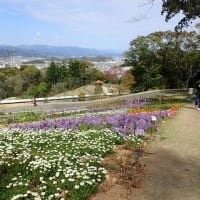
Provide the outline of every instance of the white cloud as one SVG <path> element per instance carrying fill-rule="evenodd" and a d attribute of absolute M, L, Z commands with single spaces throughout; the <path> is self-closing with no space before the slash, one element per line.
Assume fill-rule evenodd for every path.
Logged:
<path fill-rule="evenodd" d="M 35 40 L 47 43 L 78 45 L 101 48 L 105 47 L 122 49 L 127 47 L 130 41 L 140 35 L 146 35 L 154 31 L 167 30 L 171 28 L 176 24 L 178 20 L 172 20 L 168 23 L 165 23 L 164 16 L 161 16 L 161 8 L 162 0 L 154 0 L 153 7 L 151 3 L 153 0 L 42 0 L 0 0 L 3 6 L 2 10 L 10 12 L 12 11 L 20 13 L 20 16 L 28 16 L 27 20 L 31 19 L 34 23 L 31 31 L 31 34 L 35 33 Z M 37 22 L 42 21 L 42 24 Z M 43 35 L 40 34 L 39 29 Z M 45 28 L 45 22 L 47 23 Z"/>
<path fill-rule="evenodd" d="M 42 34 L 40 32 L 36 32 L 36 36 L 40 36 Z"/>
<path fill-rule="evenodd" d="M 73 25 L 76 27 L 82 24 L 93 26 L 99 25 L 100 26 L 105 25 L 103 26 L 109 27 L 112 25 L 119 25 L 123 23 L 129 19 L 134 15 L 138 15 L 139 6 L 143 3 L 147 2 L 147 0 L 113 0 L 50 0 L 46 1 L 36 0 L 7 0 L 10 4 L 14 4 L 15 8 L 19 11 L 40 19 L 48 21 L 65 25 Z M 143 6 L 141 10 L 143 12 Z"/>

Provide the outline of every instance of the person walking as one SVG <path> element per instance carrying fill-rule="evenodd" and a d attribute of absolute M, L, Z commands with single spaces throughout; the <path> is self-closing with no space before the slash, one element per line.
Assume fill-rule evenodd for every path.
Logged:
<path fill-rule="evenodd" d="M 189 88 L 188 91 L 188 99 L 190 102 L 195 99 L 193 97 L 194 89 L 194 88 Z"/>
<path fill-rule="evenodd" d="M 36 97 L 34 97 L 33 101 L 33 105 L 36 106 L 37 106 L 37 104 Z"/>
<path fill-rule="evenodd" d="M 196 88 L 196 95 L 195 104 L 197 108 L 197 110 L 200 110 L 200 84 L 198 84 Z"/>

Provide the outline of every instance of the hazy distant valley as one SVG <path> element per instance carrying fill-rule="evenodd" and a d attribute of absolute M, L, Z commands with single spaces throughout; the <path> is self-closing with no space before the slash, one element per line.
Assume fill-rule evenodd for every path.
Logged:
<path fill-rule="evenodd" d="M 112 50 L 103 50 L 87 48 L 76 47 L 66 46 L 58 46 L 38 45 L 22 45 L 14 46 L 4 45 L 0 45 L 0 57 L 16 56 L 33 57 L 40 57 L 38 56 L 45 57 L 55 56 L 58 57 L 67 57 L 76 56 L 74 57 L 83 56 L 121 56 L 123 52 Z"/>
<path fill-rule="evenodd" d="M 52 60 L 56 62 L 61 62 L 64 60 L 73 58 L 76 59 L 80 59 L 87 60 L 93 63 L 95 67 L 102 71 L 106 70 L 109 67 L 115 65 L 119 65 L 123 63 L 122 53 L 113 51 L 92 49 L 87 48 L 73 47 L 60 47 L 56 46 L 36 45 L 11 46 L 0 45 L 0 68 L 8 67 L 12 66 L 13 67 L 19 67 L 22 65 L 34 65 L 39 69 L 50 66 L 49 65 Z"/>

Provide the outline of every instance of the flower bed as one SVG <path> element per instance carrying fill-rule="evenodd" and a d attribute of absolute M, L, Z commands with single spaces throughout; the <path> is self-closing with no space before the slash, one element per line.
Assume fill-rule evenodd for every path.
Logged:
<path fill-rule="evenodd" d="M 81 200 L 95 192 L 99 184 L 105 179 L 106 171 L 102 165 L 102 158 L 108 154 L 113 152 L 114 145 L 126 142 L 133 145 L 138 144 L 143 140 L 148 133 L 157 130 L 157 123 L 166 117 L 170 117 L 175 115 L 179 106 L 175 105 L 166 110 L 139 110 L 140 105 L 132 102 L 130 107 L 130 102 L 126 105 L 110 105 L 100 109 L 89 108 L 85 109 L 81 108 L 80 111 L 77 109 L 68 116 L 57 118 L 59 112 L 50 112 L 51 118 L 42 117 L 39 121 L 32 121 L 21 123 L 12 124 L 0 129 L 0 189 L 1 199 L 46 199 L 63 199 Z M 137 109 L 138 112 L 133 112 L 133 107 Z"/>
<path fill-rule="evenodd" d="M 6 129 L 2 129 L 0 135 L 0 175 L 1 179 L 0 188 L 1 199 L 65 199 L 70 196 L 73 199 L 83 199 L 97 189 L 97 187 L 104 179 L 106 171 L 101 165 L 101 159 L 106 155 L 112 151 L 114 145 L 122 142 L 122 138 L 109 130 L 98 131 L 94 130 L 82 131 L 62 130 L 36 131 L 20 130 L 14 129 L 10 130 Z"/>
<path fill-rule="evenodd" d="M 63 117 L 67 117 L 76 115 L 86 115 L 94 113 L 102 113 L 110 111 L 110 112 L 118 110 L 121 112 L 121 110 L 126 110 L 130 108 L 140 107 L 150 103 L 146 100 L 141 98 L 138 102 L 138 100 L 131 99 L 127 101 L 119 101 L 101 104 L 96 104 L 92 106 L 81 106 L 68 108 L 60 110 L 52 110 L 48 112 L 23 112 L 12 114 L 11 113 L 7 115 L 5 113 L 1 116 L 0 120 L 0 124 L 4 124 L 23 123 L 29 121 L 38 121 L 44 119 L 53 119 Z"/>
<path fill-rule="evenodd" d="M 53 119 L 41 120 L 37 122 L 28 122 L 21 124 L 15 124 L 9 128 L 16 128 L 30 130 L 30 129 L 34 130 L 38 130 L 61 129 L 65 129 L 88 130 L 92 128 L 97 130 L 108 128 L 113 131 L 125 137 L 131 134 L 141 135 L 145 135 L 147 128 L 151 128 L 156 131 L 156 125 L 154 120 L 152 120 L 152 116 L 155 116 L 158 123 L 162 119 L 170 114 L 172 110 L 165 110 L 163 111 L 159 111 L 144 113 L 139 113 L 133 114 L 125 113 L 119 114 L 121 113 L 114 114 L 96 115 L 72 116 L 70 117 Z M 142 129 L 141 134 L 139 134 L 138 129 Z"/>

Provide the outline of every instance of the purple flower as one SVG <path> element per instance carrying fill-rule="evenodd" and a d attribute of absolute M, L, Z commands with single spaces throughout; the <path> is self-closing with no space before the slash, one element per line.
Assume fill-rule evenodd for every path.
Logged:
<path fill-rule="evenodd" d="M 44 129 L 44 130 L 61 128 L 62 129 L 81 129 L 85 128 L 89 129 L 94 128 L 104 129 L 108 128 L 113 131 L 116 132 L 126 138 L 128 135 L 135 134 L 136 136 L 140 135 L 144 136 L 148 128 L 155 130 L 157 129 L 155 122 L 152 119 L 152 115 L 156 117 L 159 122 L 163 117 L 168 116 L 168 111 L 155 111 L 157 112 L 140 113 L 132 114 L 128 113 L 114 114 L 94 115 L 74 116 L 51 119 L 41 120 L 37 122 L 27 122 L 23 124 L 15 124 L 9 128 L 31 129 L 35 130 Z"/>

